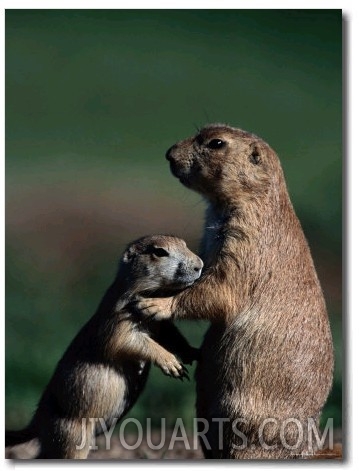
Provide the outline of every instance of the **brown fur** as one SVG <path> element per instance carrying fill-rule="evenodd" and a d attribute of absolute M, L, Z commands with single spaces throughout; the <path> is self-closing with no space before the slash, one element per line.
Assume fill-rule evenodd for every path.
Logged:
<path fill-rule="evenodd" d="M 296 418 L 306 430 L 308 417 L 318 420 L 332 384 L 333 362 L 332 339 L 324 299 L 307 242 L 290 201 L 279 159 L 269 145 L 253 134 L 223 125 L 209 125 L 201 130 L 197 135 L 175 144 L 166 154 L 174 174 L 185 186 L 202 194 L 208 203 L 202 247 L 202 256 L 205 263 L 204 274 L 196 285 L 175 297 L 140 301 L 138 307 L 144 314 L 156 315 L 156 319 L 173 318 L 207 319 L 212 323 L 203 342 L 200 362 L 197 369 L 197 416 L 210 420 L 217 417 L 229 418 L 231 423 L 241 417 L 245 422 L 235 427 L 247 436 L 248 446 L 241 450 L 236 449 L 242 442 L 227 424 L 224 429 L 224 450 L 219 449 L 217 432 L 212 424 L 207 435 L 212 451 L 203 450 L 208 458 L 288 458 L 304 456 L 308 447 L 305 433 L 303 443 L 291 452 L 282 445 L 277 429 L 269 424 L 264 429 L 264 442 L 275 446 L 269 451 L 260 446 L 258 439 L 259 428 L 265 418 L 275 418 L 280 426 L 287 418 Z M 291 444 L 296 443 L 297 434 L 296 427 L 287 426 L 285 435 L 286 441 Z"/>
<path fill-rule="evenodd" d="M 162 295 L 180 291 L 194 282 L 200 275 L 203 264 L 200 258 L 190 251 L 183 240 L 168 236 L 150 236 L 141 239 L 130 245 L 124 254 L 115 281 L 108 290 L 95 314 L 81 330 L 72 342 L 57 366 L 54 374 L 44 392 L 32 421 L 26 429 L 16 432 L 6 432 L 6 446 L 13 445 L 38 437 L 41 445 L 40 458 L 86 458 L 94 435 L 102 431 L 100 422 L 95 428 L 93 421 L 86 421 L 87 445 L 81 450 L 75 449 L 82 441 L 82 418 L 103 418 L 109 428 L 114 418 L 120 418 L 133 406 L 145 384 L 151 362 L 160 367 L 165 374 L 180 378 L 187 375 L 186 370 L 173 353 L 177 353 L 187 364 L 197 357 L 197 350 L 191 347 L 171 322 L 155 322 L 140 320 L 131 310 L 130 304 L 139 294 L 146 295 L 156 292 Z"/>

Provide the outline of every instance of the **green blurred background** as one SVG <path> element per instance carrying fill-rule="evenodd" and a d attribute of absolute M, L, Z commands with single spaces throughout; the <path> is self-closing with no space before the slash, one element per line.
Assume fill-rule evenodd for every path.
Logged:
<path fill-rule="evenodd" d="M 115 273 L 118 258 L 127 242 L 148 233 L 174 233 L 186 239 L 192 249 L 196 250 L 200 239 L 204 207 L 201 197 L 185 189 L 170 174 L 163 154 L 174 142 L 195 133 L 195 127 L 210 122 L 225 122 L 256 133 L 269 142 L 281 158 L 293 202 L 310 243 L 329 309 L 336 351 L 336 365 L 334 386 L 323 417 L 334 417 L 336 428 L 341 426 L 342 343 L 341 322 L 341 184 L 342 180 L 341 101 L 342 19 L 340 10 L 230 10 L 226 11 L 86 10 L 6 10 L 6 426 L 17 428 L 28 422 L 42 391 L 63 351 L 83 323 L 91 316 Z M 146 390 L 129 416 L 141 419 L 166 417 L 169 425 L 177 417 L 183 417 L 189 423 L 194 414 L 194 381 L 185 384 L 165 377 L 154 367 Z M 181 322 L 179 326 L 193 344 L 199 345 L 207 324 Z"/>

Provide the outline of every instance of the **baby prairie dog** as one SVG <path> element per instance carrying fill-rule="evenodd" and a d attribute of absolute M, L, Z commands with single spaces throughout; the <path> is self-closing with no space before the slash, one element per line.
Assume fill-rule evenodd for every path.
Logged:
<path fill-rule="evenodd" d="M 333 346 L 324 298 L 307 242 L 290 200 L 279 158 L 271 147 L 259 137 L 243 130 L 220 124 L 205 126 L 195 135 L 179 142 L 170 148 L 166 155 L 174 175 L 183 185 L 201 194 L 208 203 L 202 246 L 202 256 L 205 266 L 203 276 L 193 287 L 173 297 L 141 300 L 137 307 L 146 315 L 154 315 L 159 319 L 171 318 L 208 319 L 211 325 L 205 336 L 197 369 L 197 417 L 207 419 L 209 428 L 201 445 L 207 458 L 264 459 L 288 459 L 308 456 L 312 451 L 307 431 L 311 423 L 317 424 L 332 384 L 333 364 Z M 224 420 L 222 437 L 217 418 Z"/>
<path fill-rule="evenodd" d="M 203 264 L 201 259 L 189 250 L 183 240 L 170 236 L 159 235 L 141 238 L 128 246 L 122 257 L 116 278 L 106 293 L 95 314 L 78 333 L 59 362 L 55 371 L 41 398 L 36 411 L 29 425 L 22 431 L 6 431 L 6 446 L 12 446 L 38 437 L 41 449 L 38 458 L 85 459 L 94 436 L 104 430 L 98 420 L 85 421 L 85 438 L 83 431 L 83 419 L 102 418 L 109 428 L 114 418 L 121 418 L 133 406 L 144 387 L 148 375 L 151 361 L 166 374 L 178 378 L 187 377 L 187 371 L 175 355 L 176 353 L 186 364 L 197 358 L 197 349 L 191 347 L 172 323 L 167 321 L 159 322 L 139 318 L 131 309 L 131 303 L 139 296 L 157 295 L 162 296 L 177 293 L 193 284 L 200 277 Z M 83 448 L 77 450 L 76 445 Z"/>

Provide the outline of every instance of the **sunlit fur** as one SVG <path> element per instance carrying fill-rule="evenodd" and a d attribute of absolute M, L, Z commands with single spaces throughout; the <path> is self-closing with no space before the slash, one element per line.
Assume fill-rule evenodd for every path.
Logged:
<path fill-rule="evenodd" d="M 242 450 L 234 449 L 243 441 L 225 424 L 224 450 L 219 450 L 215 427 L 211 426 L 207 436 L 213 451 L 204 450 L 207 458 L 288 458 L 299 457 L 307 452 L 306 433 L 302 443 L 294 450 L 285 449 L 280 440 L 278 430 L 269 425 L 264 428 L 264 441 L 276 447 L 268 451 L 260 446 L 258 440 L 259 427 L 267 417 L 277 419 L 279 425 L 289 418 L 297 418 L 306 430 L 308 417 L 318 420 L 332 384 L 333 364 L 333 351 L 331 334 L 324 299 L 306 240 L 289 198 L 280 162 L 275 152 L 261 139 L 250 133 L 221 124 L 207 126 L 194 136 L 175 144 L 167 153 L 172 172 L 185 185 L 203 195 L 208 203 L 202 246 L 202 255 L 205 265 L 203 276 L 197 284 L 173 298 L 145 300 L 138 305 L 147 314 L 156 314 L 157 318 L 167 318 L 172 315 L 176 318 L 206 319 L 212 322 L 203 342 L 201 359 L 197 371 L 197 417 L 214 418 L 245 419 L 237 428 L 248 437 L 248 446 Z M 297 441 L 297 427 L 287 426 L 285 436 L 290 445 Z M 212 139 L 224 140 L 225 145 L 218 149 L 210 149 L 207 145 Z"/>

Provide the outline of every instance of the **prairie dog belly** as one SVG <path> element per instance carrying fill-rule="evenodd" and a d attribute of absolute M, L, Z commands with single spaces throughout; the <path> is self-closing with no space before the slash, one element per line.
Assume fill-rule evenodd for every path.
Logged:
<path fill-rule="evenodd" d="M 103 414 L 98 416 L 104 419 L 108 427 L 110 427 L 114 418 L 121 419 L 134 404 L 137 400 L 144 387 L 147 380 L 150 368 L 150 363 L 143 361 L 124 362 L 121 368 L 121 375 L 115 369 L 111 368 L 107 371 L 103 378 L 103 388 L 100 393 L 101 399 L 97 402 L 102 404 L 101 410 Z"/>
<path fill-rule="evenodd" d="M 43 401 L 58 404 L 61 415 L 72 416 L 75 409 L 77 417 L 89 419 L 103 419 L 107 427 L 111 426 L 113 418 L 121 418 L 131 407 L 136 401 L 143 389 L 147 379 L 151 363 L 144 361 L 131 361 L 125 360 L 116 367 L 104 364 L 81 364 L 70 373 L 63 371 L 57 377 L 56 383 L 52 389 L 54 393 L 53 400 L 46 394 Z M 96 433 L 102 432 L 101 422 L 96 421 Z M 72 394 L 66 394 L 69 390 Z"/>

